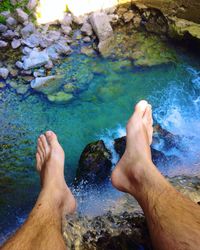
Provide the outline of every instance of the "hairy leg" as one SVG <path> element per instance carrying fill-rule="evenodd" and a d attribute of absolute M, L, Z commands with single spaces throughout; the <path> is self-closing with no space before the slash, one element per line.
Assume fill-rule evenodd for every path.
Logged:
<path fill-rule="evenodd" d="M 38 144 L 36 156 L 37 165 L 37 169 L 40 175 L 41 183 L 41 191 L 37 201 L 27 220 L 21 228 L 16 232 L 14 236 L 9 239 L 2 248 L 4 250 L 8 249 L 23 250 L 37 249 L 38 250 L 42 249 L 55 250 L 66 249 L 61 230 L 62 218 L 63 214 L 69 214 L 74 212 L 76 205 L 75 200 L 64 179 L 64 152 L 57 139 L 56 135 L 49 130 L 45 135 L 41 135 L 38 140 Z"/>
<path fill-rule="evenodd" d="M 199 248 L 200 244 L 200 210 L 199 206 L 183 196 L 171 186 L 171 185 L 161 174 L 152 162 L 151 157 L 150 145 L 152 141 L 153 128 L 152 127 L 152 115 L 151 106 L 145 101 L 141 101 L 136 105 L 135 110 L 127 125 L 127 143 L 125 152 L 112 174 L 112 182 L 115 187 L 121 191 L 129 193 L 137 199 L 145 214 L 147 221 L 153 245 L 155 249 L 164 250 L 187 250 L 191 249 L 195 250 Z"/>

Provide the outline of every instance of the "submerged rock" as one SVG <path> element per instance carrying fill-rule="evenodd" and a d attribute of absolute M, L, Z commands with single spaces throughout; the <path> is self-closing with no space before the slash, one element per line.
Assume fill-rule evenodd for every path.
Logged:
<path fill-rule="evenodd" d="M 77 170 L 76 177 L 76 181 L 79 182 L 83 180 L 89 181 L 89 183 L 101 183 L 103 182 L 109 177 L 112 165 L 111 160 L 111 154 L 109 150 L 106 147 L 103 141 L 101 139 L 100 141 L 94 142 L 87 145 L 83 151 L 80 158 L 79 162 L 79 166 Z"/>
<path fill-rule="evenodd" d="M 73 95 L 71 94 L 60 91 L 53 95 L 47 95 L 48 100 L 55 103 L 67 103 L 73 99 Z"/>

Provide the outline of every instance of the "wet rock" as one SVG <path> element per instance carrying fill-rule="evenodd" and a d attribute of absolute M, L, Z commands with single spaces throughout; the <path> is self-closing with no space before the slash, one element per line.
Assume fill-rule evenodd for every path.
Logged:
<path fill-rule="evenodd" d="M 0 24 L 0 33 L 2 33 L 6 32 L 8 28 L 7 27 L 6 25 L 2 24 Z"/>
<path fill-rule="evenodd" d="M 64 85 L 63 88 L 64 92 L 68 93 L 72 93 L 77 89 L 76 85 L 75 87 L 73 83 L 68 83 Z"/>
<path fill-rule="evenodd" d="M 111 167 L 112 167 L 111 158 L 111 154 L 109 150 L 106 147 L 103 141 L 101 139 L 100 141 L 94 142 L 87 145 L 83 151 L 80 158 L 79 162 L 79 166 L 77 170 L 76 177 L 77 182 L 79 182 L 82 180 L 86 180 L 90 182 L 91 183 L 101 183 L 105 181 L 110 175 Z"/>
<path fill-rule="evenodd" d="M 0 48 L 4 48 L 8 46 L 8 43 L 2 40 L 0 40 Z"/>
<path fill-rule="evenodd" d="M 45 63 L 45 68 L 49 70 L 52 69 L 54 65 L 52 61 L 50 59 L 46 65 Z"/>
<path fill-rule="evenodd" d="M 59 91 L 59 89 L 62 83 L 63 76 L 59 75 L 52 75 L 54 76 L 38 77 L 31 81 L 31 88 L 32 88 L 37 91 L 47 95 L 52 95 Z"/>
<path fill-rule="evenodd" d="M 4 79 L 8 79 L 7 78 L 9 74 L 9 70 L 7 68 L 3 67 L 1 68 L 0 69 L 0 77 Z"/>
<path fill-rule="evenodd" d="M 81 49 L 81 53 L 87 55 L 87 56 L 91 56 L 94 55 L 94 51 L 92 47 L 90 46 L 88 47 L 82 47 Z"/>
<path fill-rule="evenodd" d="M 17 22 L 14 18 L 10 16 L 10 17 L 7 18 L 6 23 L 7 26 L 12 29 L 13 28 L 15 28 L 17 24 Z"/>
<path fill-rule="evenodd" d="M 35 27 L 33 23 L 28 23 L 26 26 L 21 29 L 21 34 L 23 38 L 27 38 L 29 36 L 33 33 L 35 32 Z"/>
<path fill-rule="evenodd" d="M 29 87 L 28 85 L 20 85 L 16 90 L 17 93 L 21 95 L 27 94 L 25 93 L 28 91 Z"/>
<path fill-rule="evenodd" d="M 47 95 L 47 97 L 50 102 L 59 103 L 67 103 L 73 99 L 73 95 L 71 94 L 60 91 L 53 95 Z"/>
<path fill-rule="evenodd" d="M 44 65 L 49 61 L 49 57 L 47 52 L 45 51 L 47 50 L 39 51 L 34 51 L 34 50 L 24 59 L 23 66 L 23 67 L 25 70 L 34 68 L 39 67 Z"/>
<path fill-rule="evenodd" d="M 21 40 L 19 39 L 14 39 L 11 43 L 12 48 L 15 49 L 19 48 L 21 45 Z"/>
<path fill-rule="evenodd" d="M 17 8 L 16 11 L 16 16 L 18 21 L 23 24 L 24 22 L 28 21 L 28 17 L 27 13 L 24 12 L 21 8 Z"/>
<path fill-rule="evenodd" d="M 67 45 L 61 42 L 57 42 L 54 46 L 54 47 L 56 51 L 59 55 L 68 55 L 72 52 L 71 48 Z"/>
<path fill-rule="evenodd" d="M 82 27 L 81 26 L 81 31 L 84 35 L 89 36 L 91 36 L 93 33 L 92 27 L 90 23 L 86 22 L 85 21 Z"/>

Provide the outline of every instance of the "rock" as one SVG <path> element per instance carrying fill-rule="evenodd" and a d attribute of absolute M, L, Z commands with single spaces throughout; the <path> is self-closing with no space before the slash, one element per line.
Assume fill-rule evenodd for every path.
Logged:
<path fill-rule="evenodd" d="M 0 48 L 4 48 L 8 46 L 8 43 L 2 40 L 0 40 Z"/>
<path fill-rule="evenodd" d="M 9 40 L 13 40 L 13 38 L 18 37 L 19 37 L 19 33 L 15 31 L 9 30 L 8 30 L 2 34 L 2 37 L 5 39 Z"/>
<path fill-rule="evenodd" d="M 61 37 L 61 32 L 60 31 L 52 30 L 48 32 L 47 36 L 51 39 L 56 42 L 57 41 L 59 41 Z"/>
<path fill-rule="evenodd" d="M 19 61 L 17 61 L 16 64 L 15 64 L 17 68 L 22 69 L 23 69 L 23 63 Z"/>
<path fill-rule="evenodd" d="M 28 17 L 27 13 L 24 12 L 21 8 L 17 8 L 16 11 L 17 20 L 21 23 L 23 24 L 24 22 L 28 21 Z"/>
<path fill-rule="evenodd" d="M 32 88 L 37 91 L 41 92 L 47 95 L 51 95 L 55 94 L 56 91 L 57 93 L 62 83 L 63 76 L 59 75 L 51 75 L 53 76 L 39 77 L 38 77 L 31 81 L 31 88 Z"/>
<path fill-rule="evenodd" d="M 36 71 L 34 71 L 33 75 L 35 78 L 40 77 L 45 77 L 45 73 L 46 73 L 44 69 L 39 69 Z"/>
<path fill-rule="evenodd" d="M 135 16 L 133 19 L 133 23 L 136 29 L 137 28 L 138 29 L 140 27 L 142 19 L 141 18 L 139 15 Z"/>
<path fill-rule="evenodd" d="M 45 63 L 45 69 L 49 69 L 48 70 L 52 69 L 54 65 L 52 61 L 50 59 L 46 65 Z"/>
<path fill-rule="evenodd" d="M 9 19 L 10 14 L 11 14 L 9 9 L 8 11 L 4 11 L 0 13 L 0 15 L 7 19 L 8 17 Z"/>
<path fill-rule="evenodd" d="M 68 83 L 64 85 L 63 88 L 64 92 L 68 93 L 72 93 L 77 89 L 76 85 L 75 87 L 73 83 Z"/>
<path fill-rule="evenodd" d="M 26 94 L 27 90 L 28 92 L 29 86 L 24 84 L 23 85 L 21 84 L 18 88 L 17 86 L 16 92 L 21 95 L 22 95 Z"/>
<path fill-rule="evenodd" d="M 130 11 L 124 13 L 123 15 L 123 19 L 125 23 L 127 23 L 131 21 L 133 19 L 134 15 L 133 11 L 132 10 L 128 10 Z"/>
<path fill-rule="evenodd" d="M 60 92 L 57 93 L 53 95 L 47 95 L 47 97 L 50 102 L 59 103 L 67 103 L 73 99 L 73 95 L 71 94 L 60 91 Z"/>
<path fill-rule="evenodd" d="M 40 42 L 39 40 L 40 47 L 45 48 L 46 48 L 52 45 L 54 42 L 52 39 L 45 35 L 41 35 L 40 38 Z"/>
<path fill-rule="evenodd" d="M 68 55 L 72 52 L 71 48 L 67 45 L 62 43 L 63 42 L 58 42 L 54 45 L 56 52 L 60 55 Z"/>
<path fill-rule="evenodd" d="M 36 0 L 29 0 L 28 5 L 27 3 L 27 8 L 30 10 L 34 10 L 36 8 L 37 4 L 38 1 Z"/>
<path fill-rule="evenodd" d="M 104 13 L 100 12 L 96 12 L 96 13 L 91 14 L 89 18 L 91 24 L 93 29 L 99 40 L 99 42 L 105 41 L 111 37 L 113 36 L 113 30 L 110 24 L 108 16 Z"/>
<path fill-rule="evenodd" d="M 112 24 L 116 24 L 118 22 L 119 18 L 120 17 L 116 14 L 110 14 L 112 15 L 108 15 L 110 23 Z"/>
<path fill-rule="evenodd" d="M 83 41 L 86 43 L 91 42 L 91 38 L 88 36 L 87 36 L 83 38 Z"/>
<path fill-rule="evenodd" d="M 34 50 L 24 59 L 23 66 L 23 67 L 25 70 L 34 68 L 39 67 L 44 65 L 49 61 L 49 57 L 47 52 L 46 50 L 40 51 L 34 51 Z"/>
<path fill-rule="evenodd" d="M 0 33 L 2 33 L 6 32 L 8 28 L 7 27 L 6 25 L 2 24 L 0 24 Z"/>
<path fill-rule="evenodd" d="M 66 26 L 70 26 L 72 23 L 72 19 L 73 21 L 72 15 L 69 13 L 68 12 L 60 22 L 61 25 Z"/>
<path fill-rule="evenodd" d="M 9 74 L 9 70 L 7 68 L 3 67 L 1 68 L 0 69 L 0 77 L 4 79 L 8 79 L 7 78 Z"/>
<path fill-rule="evenodd" d="M 10 70 L 9 68 L 10 74 L 12 77 L 17 77 L 18 75 L 18 70 L 17 69 L 11 68 Z"/>
<path fill-rule="evenodd" d="M 13 28 L 15 28 L 17 24 L 17 22 L 14 18 L 10 16 L 6 21 L 7 26 L 12 29 Z"/>
<path fill-rule="evenodd" d="M 81 50 L 81 54 L 86 54 L 84 55 L 90 56 L 94 55 L 94 51 L 92 47 L 90 46 L 88 47 L 82 47 Z"/>
<path fill-rule="evenodd" d="M 23 54 L 28 55 L 31 53 L 32 49 L 28 47 L 23 47 L 22 52 Z"/>
<path fill-rule="evenodd" d="M 20 70 L 20 75 L 25 76 L 31 76 L 32 74 L 32 70 L 22 70 L 21 72 Z"/>
<path fill-rule="evenodd" d="M 21 29 L 21 34 L 23 38 L 27 38 L 29 36 L 33 33 L 35 32 L 35 27 L 33 23 L 28 23 L 26 26 Z"/>
<path fill-rule="evenodd" d="M 101 183 L 108 179 L 110 175 L 112 165 L 111 160 L 111 154 L 109 150 L 106 147 L 103 141 L 101 139 L 100 141 L 94 142 L 87 145 L 83 151 L 80 158 L 79 163 L 79 164 L 76 175 L 76 181 L 79 182 L 83 180 L 89 181 L 89 183 Z"/>
<path fill-rule="evenodd" d="M 0 90 L 6 87 L 6 84 L 5 83 L 0 81 Z"/>
<path fill-rule="evenodd" d="M 32 34 L 21 42 L 23 42 L 23 44 L 24 44 L 31 48 L 34 48 L 39 46 L 40 44 L 40 35 L 38 34 Z"/>
<path fill-rule="evenodd" d="M 117 9 L 117 13 L 120 17 L 121 16 L 125 13 L 126 13 L 128 9 L 122 6 L 121 6 Z"/>
<path fill-rule="evenodd" d="M 90 36 L 94 33 L 93 32 L 91 24 L 87 23 L 89 22 L 84 22 L 83 26 L 81 27 L 81 31 L 84 35 L 89 36 Z"/>
<path fill-rule="evenodd" d="M 69 26 L 67 26 L 61 25 L 62 31 L 65 35 L 70 35 L 72 32 L 72 28 Z"/>
<path fill-rule="evenodd" d="M 19 39 L 14 39 L 11 43 L 12 48 L 15 49 L 20 47 L 21 45 L 21 40 Z"/>

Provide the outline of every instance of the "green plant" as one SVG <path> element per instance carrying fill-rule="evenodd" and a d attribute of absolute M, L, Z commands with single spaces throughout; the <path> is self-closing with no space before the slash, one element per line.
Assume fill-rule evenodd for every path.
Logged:
<path fill-rule="evenodd" d="M 66 5 L 65 12 L 68 12 L 66 13 L 70 12 L 68 5 Z"/>
<path fill-rule="evenodd" d="M 6 24 L 6 18 L 4 16 L 0 15 L 0 24 Z"/>

